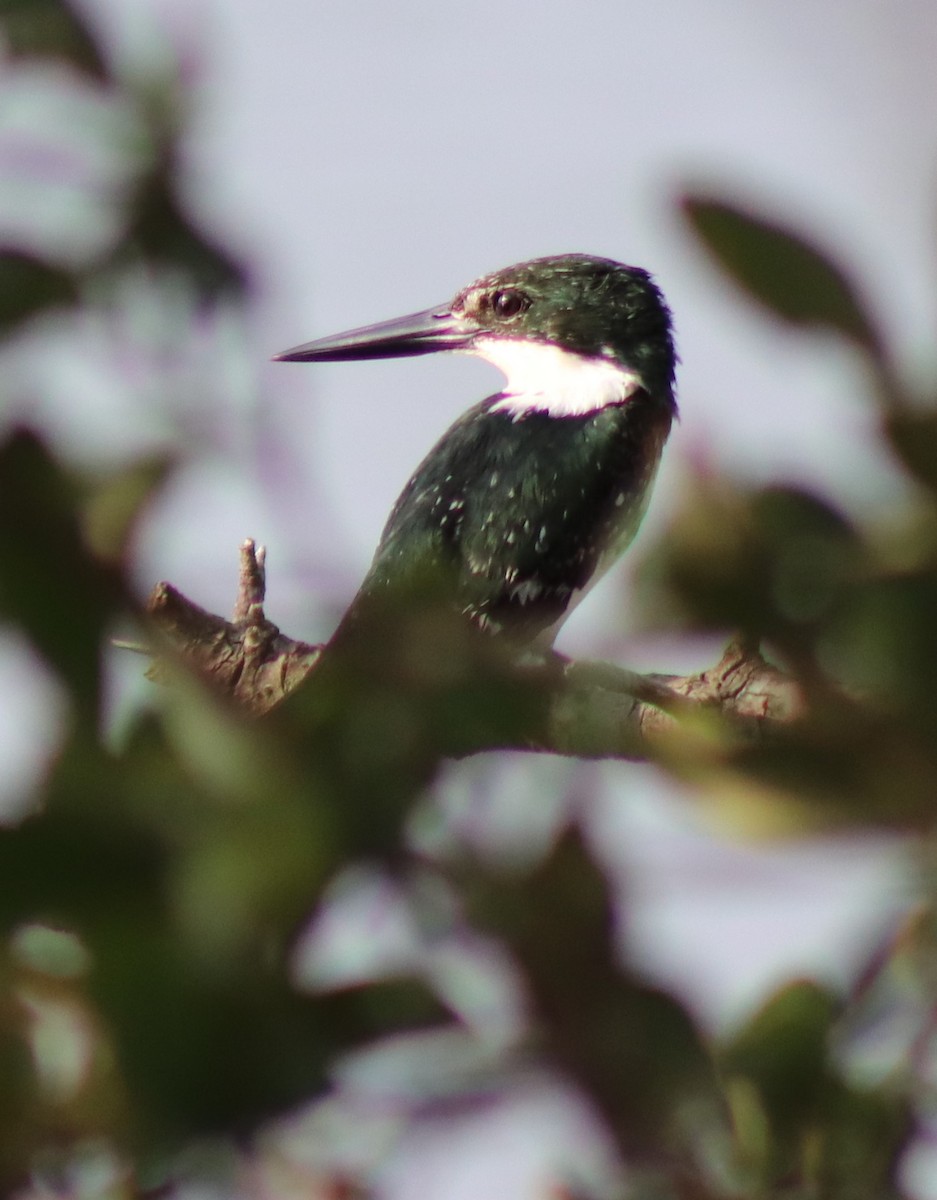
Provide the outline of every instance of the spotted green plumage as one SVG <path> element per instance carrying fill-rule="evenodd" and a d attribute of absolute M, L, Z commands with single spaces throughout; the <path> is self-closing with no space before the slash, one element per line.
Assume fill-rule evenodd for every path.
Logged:
<path fill-rule="evenodd" d="M 362 606 L 390 591 L 432 577 L 445 578 L 453 605 L 482 628 L 522 644 L 548 645 L 576 602 L 632 540 L 645 509 L 651 485 L 676 409 L 673 391 L 675 357 L 666 302 L 646 271 L 588 255 L 564 255 L 521 263 L 481 278 L 459 292 L 448 305 L 304 345 L 280 357 L 303 361 L 390 357 L 453 349 L 479 353 L 512 371 L 505 389 L 474 406 L 451 426 L 415 471 L 391 512 L 371 567 L 341 627 L 350 628 Z"/>

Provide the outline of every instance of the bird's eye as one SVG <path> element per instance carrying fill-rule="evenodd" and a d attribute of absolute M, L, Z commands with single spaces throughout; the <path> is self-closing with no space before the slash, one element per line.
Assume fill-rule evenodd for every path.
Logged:
<path fill-rule="evenodd" d="M 499 317 L 507 319 L 513 317 L 526 310 L 530 304 L 530 298 L 522 292 L 514 289 L 501 289 L 494 292 L 491 297 L 491 309 Z"/>

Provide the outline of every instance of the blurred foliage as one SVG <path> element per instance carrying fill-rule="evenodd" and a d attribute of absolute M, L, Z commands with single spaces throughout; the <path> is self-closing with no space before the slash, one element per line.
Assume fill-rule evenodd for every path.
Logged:
<path fill-rule="evenodd" d="M 686 196 L 683 207 L 687 219 L 705 245 L 734 280 L 778 317 L 798 326 L 834 330 L 854 340 L 871 353 L 878 353 L 880 344 L 871 321 L 847 275 L 815 247 L 772 222 L 758 218 L 730 204 L 701 196 Z"/>
<path fill-rule="evenodd" d="M 107 79 L 107 70 L 103 55 L 90 31 L 77 11 L 63 0 L 0 0 L 0 26 L 2 30 L 5 52 L 12 56 L 31 59 L 41 58 L 61 61 L 102 81 Z"/>
<path fill-rule="evenodd" d="M 0 254 L 0 328 L 10 331 L 19 323 L 56 304 L 64 304 L 75 299 L 76 288 L 73 280 L 68 273 L 54 268 L 23 253 L 8 250 Z"/>
<path fill-rule="evenodd" d="M 927 901 L 839 995 L 802 980 L 783 986 L 746 1025 L 718 1039 L 703 1032 L 678 1000 L 646 982 L 621 955 L 611 892 L 577 821 L 571 820 L 545 856 L 494 863 L 464 845 L 430 859 L 413 852 L 407 821 L 431 791 L 442 760 L 498 736 L 517 745 L 540 717 L 538 691 L 434 608 L 395 598 L 361 625 L 274 720 L 250 724 L 181 673 L 115 749 L 100 739 L 101 660 L 108 631 L 136 609 L 124 579 L 136 521 L 175 467 L 169 457 L 149 457 L 99 475 L 63 460 L 41 428 L 6 428 L 0 446 L 0 617 L 26 638 L 68 694 L 68 721 L 28 817 L 0 833 L 0 1194 L 28 1185 L 112 1196 L 167 1193 L 194 1171 L 229 1179 L 243 1153 L 263 1157 L 280 1119 L 329 1094 L 347 1064 L 395 1079 L 395 1119 L 492 1101 L 538 1064 L 573 1082 L 618 1148 L 624 1174 L 606 1188 L 557 1179 L 557 1192 L 687 1200 L 902 1198 L 901 1156 L 933 1122 L 937 917 Z M 690 482 L 684 507 L 644 568 L 646 608 L 671 629 L 742 631 L 800 679 L 809 705 L 796 724 L 758 745 L 739 746 L 730 733 L 661 753 L 703 796 L 736 798 L 738 814 L 785 812 L 792 828 L 888 826 L 913 830 L 926 850 L 937 786 L 937 493 L 937 413 L 905 391 L 848 274 L 794 234 L 711 198 L 687 197 L 685 213 L 721 267 L 780 320 L 846 338 L 866 360 L 881 413 L 882 452 L 902 463 L 911 485 L 884 522 L 839 510 L 825 498 L 794 487 L 753 489 L 707 475 Z M 6 341 L 112 301 L 124 271 L 184 277 L 199 306 L 240 297 L 247 272 L 200 231 L 180 198 L 177 146 L 187 99 L 178 79 L 118 79 L 90 30 L 65 0 L 3 0 L 0 21 L 7 52 L 25 69 L 53 60 L 134 110 L 145 155 L 131 147 L 120 228 L 96 256 L 70 268 L 35 246 L 0 248 L 0 338 Z M 415 954 L 381 975 L 310 987 L 297 963 L 301 936 L 334 880 L 357 863 L 379 864 L 426 943 L 451 947 L 471 977 L 470 943 L 491 945 L 510 967 L 499 984 L 526 1014 L 513 1034 L 496 1039 L 467 998 Z M 302 1195 L 366 1195 L 367 1182 L 340 1170 L 328 1181 L 328 1154 L 304 1181 Z"/>
<path fill-rule="evenodd" d="M 0 614 L 19 625 L 71 690 L 76 701 L 76 712 L 88 716 L 92 725 L 97 717 L 100 697 L 99 661 L 101 637 L 120 589 L 118 578 L 82 549 L 74 486 L 65 472 L 58 468 L 33 433 L 19 432 L 12 434 L 0 450 L 0 557 L 7 566 L 0 578 Z"/>

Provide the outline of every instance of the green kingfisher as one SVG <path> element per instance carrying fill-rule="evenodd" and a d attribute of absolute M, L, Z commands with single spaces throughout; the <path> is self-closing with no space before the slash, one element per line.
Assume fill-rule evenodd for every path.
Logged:
<path fill-rule="evenodd" d="M 309 342 L 276 356 L 277 361 L 324 362 L 412 356 L 444 351 L 466 352 L 486 358 L 505 374 L 503 389 L 472 407 L 453 424 L 417 468 L 391 511 L 371 566 L 349 615 L 359 602 L 434 571 L 450 573 L 453 604 L 481 628 L 530 649 L 547 650 L 575 605 L 632 541 L 644 513 L 661 452 L 677 410 L 674 395 L 675 354 L 668 305 L 647 271 L 600 257 L 570 254 L 527 261 L 486 275 L 459 291 L 452 301 L 415 314 Z"/>

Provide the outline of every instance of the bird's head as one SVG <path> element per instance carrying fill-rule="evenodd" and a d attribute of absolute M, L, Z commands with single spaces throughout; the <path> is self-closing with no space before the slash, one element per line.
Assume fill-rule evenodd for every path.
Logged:
<path fill-rule="evenodd" d="M 313 341 L 275 356 L 278 361 L 340 361 L 411 356 L 447 350 L 475 353 L 490 360 L 508 375 L 507 394 L 538 395 L 562 378 L 567 389 L 576 375 L 588 380 L 588 387 L 598 394 L 627 380 L 632 391 L 637 386 L 672 405 L 675 360 L 669 308 L 648 272 L 604 258 L 573 254 L 529 260 L 486 275 L 459 291 L 452 301 L 414 314 Z"/>

